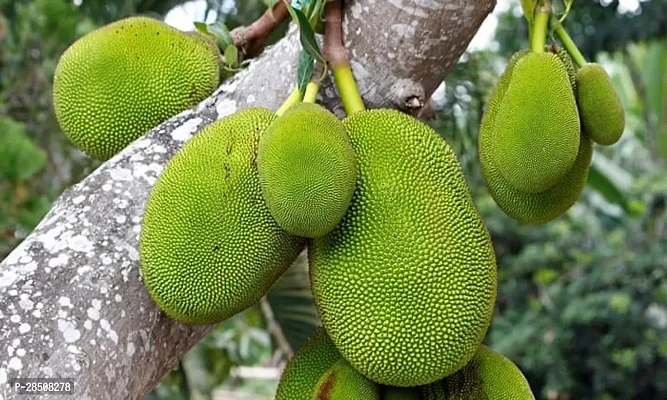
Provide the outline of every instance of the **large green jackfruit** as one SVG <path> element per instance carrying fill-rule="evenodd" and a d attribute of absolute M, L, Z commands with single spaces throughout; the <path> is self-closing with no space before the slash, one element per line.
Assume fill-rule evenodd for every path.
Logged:
<path fill-rule="evenodd" d="M 285 367 L 282 373 L 277 390 L 275 400 L 311 400 L 317 385 L 322 375 L 341 359 L 341 355 L 329 337 L 324 329 L 320 327 L 315 332 L 294 354 Z"/>
<path fill-rule="evenodd" d="M 502 100 L 499 104 L 498 117 L 495 121 L 497 136 L 490 151 L 498 169 L 508 182 L 521 191 L 535 193 L 548 189 L 561 179 L 573 165 L 577 155 L 581 131 L 576 101 L 566 68 L 558 55 L 549 52 L 539 53 L 530 52 L 517 60 Z"/>
<path fill-rule="evenodd" d="M 512 76 L 513 69 L 517 61 L 527 53 L 522 52 L 516 54 L 511 58 L 505 71 L 501 76 L 488 104 L 480 126 L 478 141 L 478 153 L 481 167 L 486 184 L 496 204 L 509 216 L 523 223 L 536 224 L 546 223 L 560 216 L 572 206 L 579 197 L 585 185 L 589 171 L 593 148 L 590 140 L 584 135 L 580 136 L 579 147 L 575 163 L 565 176 L 554 185 L 546 190 L 538 193 L 529 193 L 516 189 L 500 172 L 491 156 L 493 143 L 498 140 L 496 118 L 498 118 L 500 106 Z"/>
<path fill-rule="evenodd" d="M 254 161 L 260 135 L 275 117 L 271 111 L 261 108 L 249 108 L 210 124 L 181 148 L 167 164 L 152 190 L 146 204 L 140 239 L 141 272 L 150 295 L 167 315 L 182 322 L 196 324 L 209 324 L 222 321 L 252 305 L 264 295 L 275 281 L 290 265 L 304 246 L 304 239 L 287 234 L 275 223 L 262 197 L 258 176 Z"/>
<path fill-rule="evenodd" d="M 594 63 L 588 63 L 578 70 L 576 75 L 578 86 L 577 100 L 581 119 L 582 128 L 594 142 L 603 145 L 611 145 L 618 142 L 624 130 L 625 124 L 625 113 L 621 101 L 617 95 L 610 77 L 601 65 Z"/>
<path fill-rule="evenodd" d="M 482 344 L 473 359 L 462 369 L 440 381 L 421 387 L 422 399 L 427 400 L 535 400 L 534 395 L 526 379 L 518 367 L 510 360 Z"/>
<path fill-rule="evenodd" d="M 429 383 L 452 373 L 467 363 L 476 351 L 489 325 L 496 295 L 496 265 L 493 247 L 488 231 L 473 202 L 460 165 L 451 147 L 430 128 L 416 119 L 395 110 L 376 109 L 358 112 L 347 117 L 344 122 L 356 153 L 359 167 L 357 184 L 350 208 L 339 225 L 329 234 L 312 242 L 309 255 L 312 288 L 322 323 L 343 356 L 353 367 L 373 381 L 392 386 L 412 386 Z"/>
<path fill-rule="evenodd" d="M 260 140 L 257 163 L 262 190 L 270 211 L 280 226 L 290 233 L 305 237 L 321 237 L 330 231 L 340 222 L 350 203 L 355 185 L 357 169 L 355 154 L 342 122 L 332 113 L 320 105 L 301 103 L 290 108 L 285 114 L 274 121 Z"/>
<path fill-rule="evenodd" d="M 193 106 L 208 96 L 218 86 L 220 71 L 220 55 L 217 49 L 158 20 L 136 16 L 114 22 L 90 32 L 72 44 L 59 59 L 54 76 L 53 89 L 53 100 L 55 112 L 60 127 L 72 143 L 92 157 L 103 160 L 111 157 L 156 125 L 172 116 Z"/>
<path fill-rule="evenodd" d="M 354 369 L 342 358 L 332 365 L 320 378 L 313 393 L 312 400 L 380 400 L 379 385 L 369 380 Z"/>

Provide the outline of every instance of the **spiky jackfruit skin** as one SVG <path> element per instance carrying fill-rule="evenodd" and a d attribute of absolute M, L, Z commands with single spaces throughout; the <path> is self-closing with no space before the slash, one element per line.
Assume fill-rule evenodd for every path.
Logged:
<path fill-rule="evenodd" d="M 380 400 L 379 385 L 369 380 L 354 369 L 342 358 L 332 365 L 320 378 L 313 393 L 312 400 L 348 400 L 352 399 L 359 400 Z"/>
<path fill-rule="evenodd" d="M 304 239 L 287 234 L 273 220 L 263 199 L 254 162 L 259 137 L 275 117 L 271 111 L 263 108 L 249 108 L 210 124 L 182 147 L 166 165 L 151 192 L 145 208 L 140 239 L 141 272 L 148 291 L 154 300 L 166 314 L 175 319 L 190 324 L 209 324 L 222 321 L 252 305 L 264 295 L 275 281 L 290 265 L 304 246 Z"/>
<path fill-rule="evenodd" d="M 348 208 L 354 191 L 357 171 L 356 158 L 343 124 L 335 115 L 320 105 L 301 103 L 290 108 L 285 114 L 274 121 L 260 140 L 257 163 L 262 190 L 270 211 L 280 226 L 290 233 L 308 238 L 320 237 L 331 231 L 340 221 Z"/>
<path fill-rule="evenodd" d="M 384 387 L 383 395 L 382 396 L 382 400 L 421 400 L 419 390 L 419 388 L 415 387 Z"/>
<path fill-rule="evenodd" d="M 429 127 L 413 118 L 395 110 L 375 109 L 351 114 L 344 122 L 356 153 L 359 169 L 357 184 L 350 208 L 336 229 L 324 237 L 313 241 L 309 249 L 311 284 L 318 311 L 324 326 L 343 356 L 354 368 L 373 381 L 392 386 L 413 386 L 429 383 L 457 370 L 473 356 L 489 325 L 496 294 L 496 261 L 490 236 L 473 202 L 459 163 L 451 147 Z"/>
<path fill-rule="evenodd" d="M 593 150 L 592 142 L 584 134 L 580 137 L 577 157 L 574 164 L 564 177 L 553 186 L 546 190 L 538 193 L 529 193 L 518 190 L 501 174 L 492 157 L 492 147 L 497 138 L 496 123 L 499 113 L 500 106 L 512 76 L 513 69 L 517 61 L 527 53 L 523 52 L 516 54 L 512 57 L 500 79 L 489 101 L 480 126 L 478 141 L 478 151 L 479 159 L 484 178 L 489 191 L 499 208 L 510 217 L 526 224 L 541 224 L 546 223 L 560 216 L 572 206 L 579 197 L 586 183 Z"/>
<path fill-rule="evenodd" d="M 420 388 L 423 399 L 428 400 L 535 400 L 534 395 L 525 377 L 518 367 L 510 360 L 482 344 L 473 359 L 462 369 L 442 380 Z"/>
<path fill-rule="evenodd" d="M 219 64 L 220 55 L 209 46 L 160 21 L 145 17 L 129 17 L 109 24 L 87 34 L 72 44 L 59 59 L 54 76 L 53 101 L 56 117 L 61 128 L 72 143 L 92 157 L 103 160 L 110 158 L 157 124 L 203 100 L 218 86 L 220 73 Z"/>
<path fill-rule="evenodd" d="M 499 117 L 494 121 L 497 128 L 497 137 L 491 150 L 495 163 L 502 175 L 516 188 L 525 192 L 536 193 L 547 189 L 560 180 L 574 164 L 579 146 L 580 130 L 579 116 L 573 90 L 568 77 L 567 70 L 558 56 L 552 53 L 534 53 L 530 52 L 517 60 L 498 112 Z"/>
<path fill-rule="evenodd" d="M 311 400 L 321 376 L 337 362 L 341 359 L 341 355 L 329 337 L 324 329 L 320 327 L 315 332 L 294 354 L 285 367 L 283 371 L 277 388 L 275 400 Z"/>
<path fill-rule="evenodd" d="M 576 75 L 579 89 L 577 94 L 577 98 L 581 119 L 582 128 L 595 143 L 608 146 L 616 143 L 622 135 L 625 125 L 625 113 L 621 102 L 606 71 L 601 65 L 594 63 L 588 63 L 578 70 Z"/>
<path fill-rule="evenodd" d="M 547 46 L 547 51 L 550 51 L 554 54 L 556 54 L 562 63 L 566 70 L 570 84 L 576 97 L 577 90 L 576 71 L 570 55 L 564 47 L 553 45 L 551 46 Z"/>

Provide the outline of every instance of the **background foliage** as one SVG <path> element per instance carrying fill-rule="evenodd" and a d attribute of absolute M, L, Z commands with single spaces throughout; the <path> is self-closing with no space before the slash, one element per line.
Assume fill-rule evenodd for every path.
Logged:
<path fill-rule="evenodd" d="M 596 146 L 592 173 L 582 198 L 566 215 L 545 226 L 523 226 L 505 216 L 494 204 L 485 187 L 477 161 L 476 138 L 483 107 L 510 54 L 526 45 L 526 27 L 517 1 L 500 1 L 496 10 L 497 28 L 495 39 L 483 49 L 467 52 L 434 97 L 436 117 L 428 122 L 456 149 L 477 203 L 491 231 L 498 256 L 500 283 L 496 312 L 486 342 L 518 363 L 526 374 L 539 399 L 655 399 L 667 397 L 667 243 L 665 210 L 667 191 L 667 5 L 664 0 L 629 1 L 607 0 L 577 0 L 565 25 L 588 59 L 603 63 L 610 73 L 626 109 L 626 131 L 621 141 L 611 148 Z M 51 83 L 58 56 L 77 38 L 99 26 L 125 16 L 143 13 L 163 18 L 171 9 L 192 10 L 194 2 L 145 0 L 77 0 L 0 0 L 0 261 L 38 223 L 61 192 L 84 177 L 98 165 L 69 144 L 55 122 L 51 104 Z M 184 356 L 179 368 L 168 375 L 149 399 L 217 398 L 221 399 L 272 398 L 280 366 L 318 324 L 308 286 L 305 261 L 302 257 L 259 305 L 227 321 Z M 253 21 L 266 9 L 265 1 L 200 0 L 195 20 L 223 20 L 230 29 Z M 284 27 L 271 38 L 272 43 L 284 32 Z"/>

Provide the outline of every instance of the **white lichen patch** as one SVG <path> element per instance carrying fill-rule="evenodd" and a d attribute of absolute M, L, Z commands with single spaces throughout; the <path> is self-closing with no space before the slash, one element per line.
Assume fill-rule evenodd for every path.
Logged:
<path fill-rule="evenodd" d="M 69 260 L 69 256 L 65 253 L 61 253 L 56 257 L 49 259 L 48 263 L 48 267 L 50 268 L 54 268 L 67 265 L 67 264 Z"/>
<path fill-rule="evenodd" d="M 197 129 L 202 121 L 202 118 L 197 117 L 187 120 L 171 132 L 171 136 L 173 140 L 183 142 L 188 140 Z"/>
<path fill-rule="evenodd" d="M 20 334 L 24 334 L 30 331 L 31 330 L 31 326 L 27 323 L 22 323 L 19 327 L 18 329 Z"/>
<path fill-rule="evenodd" d="M 67 243 L 67 247 L 73 250 L 78 252 L 82 252 L 86 253 L 92 251 L 94 247 L 93 243 L 86 237 L 80 234 L 75 235 L 68 239 Z"/>
<path fill-rule="evenodd" d="M 144 179 L 148 184 L 152 186 L 161 172 L 164 166 L 154 162 L 147 165 L 138 163 L 134 165 L 133 173 L 133 177 L 138 178 Z"/>
<path fill-rule="evenodd" d="M 405 24 L 394 24 L 390 26 L 390 30 L 396 35 L 402 37 L 400 38 L 409 39 L 413 37 L 415 33 L 415 27 L 411 25 Z"/>
<path fill-rule="evenodd" d="M 126 168 L 116 168 L 108 171 L 109 174 L 111 179 L 115 181 L 131 181 L 132 179 L 132 174 L 130 170 Z"/>
<path fill-rule="evenodd" d="M 76 205 L 80 204 L 86 200 L 86 196 L 85 195 L 81 195 L 76 197 L 72 200 L 72 202 L 75 206 Z"/>
<path fill-rule="evenodd" d="M 400 10 L 405 13 L 415 17 L 424 18 L 428 17 L 428 13 L 423 9 L 424 5 L 418 4 L 429 0 L 388 0 L 387 2 Z"/>
<path fill-rule="evenodd" d="M 23 365 L 21 359 L 17 357 L 13 357 L 9 360 L 8 367 L 10 369 L 14 369 L 12 370 L 20 371 L 23 367 Z"/>
<path fill-rule="evenodd" d="M 26 311 L 31 311 L 34 307 L 34 302 L 30 299 L 28 294 L 27 293 L 23 293 L 22 295 L 21 293 L 20 299 L 18 303 L 20 308 Z"/>
<path fill-rule="evenodd" d="M 61 296 L 58 301 L 59 305 L 62 307 L 70 307 L 71 309 L 72 305 L 71 302 L 69 298 L 64 296 Z"/>
<path fill-rule="evenodd" d="M 216 111 L 219 119 L 232 114 L 237 111 L 237 105 L 236 101 L 230 99 L 226 99 L 219 100 L 216 105 Z"/>
<path fill-rule="evenodd" d="M 129 342 L 127 345 L 126 354 L 128 357 L 132 357 L 134 355 L 135 351 L 135 346 L 133 342 Z"/>
<path fill-rule="evenodd" d="M 57 323 L 59 331 L 63 334 L 64 341 L 67 343 L 73 343 L 77 341 L 81 337 L 81 333 L 75 326 L 72 322 L 62 319 L 58 319 Z"/>

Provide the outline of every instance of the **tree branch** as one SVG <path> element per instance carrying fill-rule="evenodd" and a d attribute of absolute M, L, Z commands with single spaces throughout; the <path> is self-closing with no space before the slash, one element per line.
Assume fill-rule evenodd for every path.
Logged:
<path fill-rule="evenodd" d="M 243 57 L 240 61 L 246 58 L 254 57 L 261 52 L 270 34 L 283 22 L 288 18 L 289 14 L 284 0 L 280 0 L 272 8 L 264 12 L 262 16 L 248 27 L 242 26 L 236 28 L 230 32 L 234 45 L 241 48 Z"/>
<path fill-rule="evenodd" d="M 292 89 L 299 50 L 296 31 L 292 26 L 287 38 L 268 49 L 245 70 L 221 86 L 209 99 L 156 127 L 100 167 L 78 184 L 65 191 L 33 232 L 0 265 L 0 382 L 0 396 L 10 400 L 17 396 L 7 383 L 12 377 L 71 377 L 76 381 L 76 399 L 141 399 L 175 366 L 182 355 L 214 327 L 210 326 L 186 326 L 168 318 L 157 308 L 147 293 L 139 275 L 137 243 L 144 205 L 151 188 L 164 165 L 187 140 L 204 126 L 244 107 L 261 105 L 276 110 Z M 494 4 L 494 0 L 387 1 L 356 0 L 347 4 L 343 28 L 351 64 L 367 107 L 389 107 L 406 109 L 412 98 L 427 99 L 459 57 Z M 323 87 L 325 106 L 341 112 L 340 101 L 329 78 Z"/>

